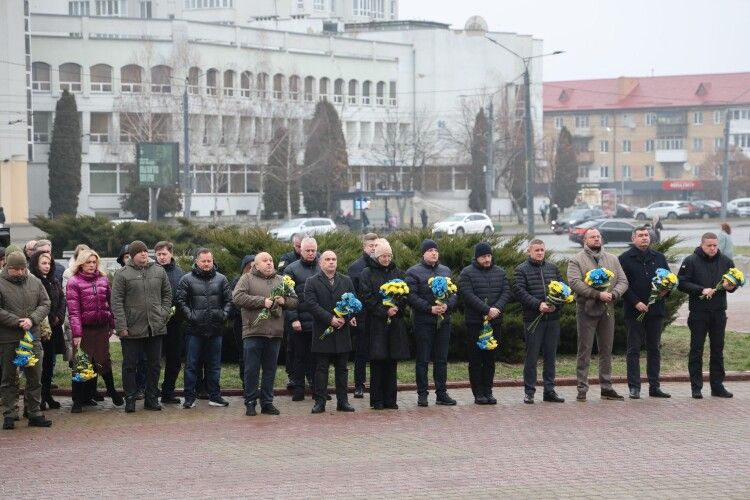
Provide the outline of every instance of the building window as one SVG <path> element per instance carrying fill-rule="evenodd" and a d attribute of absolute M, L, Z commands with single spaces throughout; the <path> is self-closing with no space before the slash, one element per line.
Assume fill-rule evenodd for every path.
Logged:
<path fill-rule="evenodd" d="M 313 2 L 313 6 L 314 10 L 319 11 L 323 11 L 324 9 L 324 0 L 314 0 Z"/>
<path fill-rule="evenodd" d="M 601 141 L 600 142 L 600 152 L 605 153 L 609 152 L 609 144 L 608 140 L 603 140 Z"/>
<path fill-rule="evenodd" d="M 715 110 L 713 113 L 713 120 L 714 124 L 721 124 L 723 121 L 723 116 L 724 112 L 721 110 Z"/>
<path fill-rule="evenodd" d="M 33 111 L 33 143 L 48 143 L 50 139 L 50 132 L 52 117 L 52 112 L 45 112 Z"/>
<path fill-rule="evenodd" d="M 625 153 L 630 153 L 632 149 L 631 140 L 627 139 L 622 141 L 622 152 Z"/>
<path fill-rule="evenodd" d="M 644 167 L 644 171 L 645 177 L 649 178 L 653 178 L 654 176 L 654 166 L 652 165 L 645 165 Z"/>
<path fill-rule="evenodd" d="M 110 113 L 98 113 L 92 112 L 90 115 L 90 142 L 95 143 L 109 143 L 110 118 Z"/>
<path fill-rule="evenodd" d="M 737 134 L 733 135 L 733 144 L 744 149 L 750 148 L 750 134 Z"/>
<path fill-rule="evenodd" d="M 734 109 L 730 110 L 730 116 L 732 120 L 746 120 L 750 119 L 750 108 L 746 108 L 742 109 Z"/>
<path fill-rule="evenodd" d="M 684 138 L 675 136 L 668 136 L 657 139 L 657 150 L 680 150 L 684 149 Z"/>
<path fill-rule="evenodd" d="M 625 179 L 630 179 L 631 177 L 631 167 L 628 165 L 622 165 L 621 169 L 622 173 L 622 178 Z"/>
<path fill-rule="evenodd" d="M 696 111 L 694 112 L 693 113 L 693 125 L 702 125 L 703 121 L 703 112 L 701 111 Z"/>
<path fill-rule="evenodd" d="M 605 179 L 609 178 L 609 167 L 605 165 L 601 165 L 603 166 L 600 166 L 600 178 Z"/>
<path fill-rule="evenodd" d="M 704 151 L 703 150 L 703 142 L 702 138 L 693 138 L 693 151 L 698 152 Z"/>
<path fill-rule="evenodd" d="M 588 128 L 589 126 L 589 116 L 587 115 L 575 115 L 575 127 L 578 128 Z"/>
<path fill-rule="evenodd" d="M 233 7 L 233 0 L 185 0 L 185 9 L 201 9 L 222 8 Z"/>
<path fill-rule="evenodd" d="M 124 164 L 100 163 L 94 163 L 89 165 L 89 192 L 92 194 L 124 194 L 129 186 L 131 180 L 132 166 Z"/>
<path fill-rule="evenodd" d="M 603 127 L 609 127 L 609 115 L 607 114 L 602 114 L 600 117 L 600 125 Z"/>
<path fill-rule="evenodd" d="M 715 152 L 719 152 L 723 150 L 724 142 L 724 138 L 722 137 L 717 137 L 715 138 L 714 139 L 714 150 Z"/>
<path fill-rule="evenodd" d="M 297 8 L 301 10 L 304 9 L 304 0 L 297 0 Z"/>
<path fill-rule="evenodd" d="M 95 15 L 99 16 L 122 17 L 127 16 L 127 4 L 126 0 L 96 0 L 95 5 L 96 6 Z"/>
<path fill-rule="evenodd" d="M 588 166 L 579 166 L 579 168 L 578 177 L 582 179 L 587 179 L 589 176 L 589 170 Z"/>
<path fill-rule="evenodd" d="M 66 63 L 61 65 L 59 69 L 60 86 L 60 90 L 67 90 L 70 92 L 81 92 L 81 66 L 75 63 Z"/>
<path fill-rule="evenodd" d="M 140 17 L 144 19 L 148 19 L 152 18 L 152 4 L 151 0 L 141 0 L 140 5 Z"/>
<path fill-rule="evenodd" d="M 90 2 L 87 0 L 69 1 L 68 3 L 70 16 L 90 16 Z"/>
<path fill-rule="evenodd" d="M 32 65 L 32 90 L 37 91 L 50 91 L 50 65 L 43 62 L 34 62 Z"/>
<path fill-rule="evenodd" d="M 654 147 L 654 141 L 653 139 L 649 139 L 644 141 L 644 150 L 647 152 L 653 152 L 655 148 Z"/>
<path fill-rule="evenodd" d="M 259 192 L 260 184 L 260 168 L 253 165 L 195 165 L 192 167 L 193 185 L 196 193 L 211 194 L 236 194 L 255 193 Z"/>
<path fill-rule="evenodd" d="M 645 124 L 650 126 L 656 124 L 656 114 L 654 113 L 646 113 L 645 116 Z"/>
<path fill-rule="evenodd" d="M 106 92 L 112 92 L 112 67 L 105 64 L 98 64 L 90 67 L 90 84 L 91 92 L 103 93 Z"/>
<path fill-rule="evenodd" d="M 563 117 L 561 116 L 555 116 L 554 119 L 554 124 L 555 128 L 559 130 L 560 129 L 563 127 L 564 123 Z"/>

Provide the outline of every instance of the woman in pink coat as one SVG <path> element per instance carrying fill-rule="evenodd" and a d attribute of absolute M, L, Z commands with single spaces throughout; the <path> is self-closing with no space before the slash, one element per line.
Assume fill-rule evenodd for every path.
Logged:
<path fill-rule="evenodd" d="M 114 328 L 114 318 L 110 301 L 111 291 L 108 276 L 99 270 L 100 259 L 95 251 L 89 249 L 81 251 L 71 269 L 73 275 L 67 282 L 66 295 L 70 327 L 72 333 L 74 349 L 82 349 L 94 366 L 96 373 L 104 379 L 108 395 L 115 406 L 121 406 L 124 398 L 115 390 L 109 348 L 109 340 Z M 97 377 L 85 382 L 72 382 L 73 402 L 72 413 L 81 413 L 83 405 L 97 404 L 92 401 L 96 391 Z"/>

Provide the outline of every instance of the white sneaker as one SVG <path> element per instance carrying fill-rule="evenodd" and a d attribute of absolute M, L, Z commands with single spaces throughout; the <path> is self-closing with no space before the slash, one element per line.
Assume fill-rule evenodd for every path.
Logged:
<path fill-rule="evenodd" d="M 229 402 L 224 399 L 220 396 L 218 398 L 209 400 L 209 406 L 221 407 L 225 407 L 229 405 Z"/>
<path fill-rule="evenodd" d="M 197 403 L 196 400 L 188 400 L 186 399 L 183 404 L 182 407 L 185 409 L 190 409 L 195 407 Z"/>

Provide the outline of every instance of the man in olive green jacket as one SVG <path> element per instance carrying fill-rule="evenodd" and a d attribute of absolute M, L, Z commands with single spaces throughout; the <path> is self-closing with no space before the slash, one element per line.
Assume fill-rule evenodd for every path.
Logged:
<path fill-rule="evenodd" d="M 121 340 L 123 360 L 122 367 L 122 377 L 126 400 L 125 412 L 134 412 L 137 389 L 135 377 L 136 367 L 141 354 L 145 352 L 147 360 L 146 386 L 144 408 L 150 410 L 162 410 L 157 397 L 161 355 L 162 336 L 166 334 L 166 324 L 169 318 L 172 304 L 172 292 L 165 269 L 149 259 L 147 246 L 141 241 L 136 240 L 129 245 L 129 253 L 131 257 L 127 265 L 115 274 L 112 287 L 112 308 L 114 313 L 117 333 Z"/>
<path fill-rule="evenodd" d="M 39 333 L 39 325 L 48 315 L 50 308 L 50 300 L 40 280 L 28 272 L 26 260 L 22 252 L 16 250 L 7 256 L 6 267 L 0 271 L 0 365 L 2 369 L 2 380 L 0 384 L 3 406 L 3 429 L 13 429 L 18 418 L 17 407 L 19 384 L 17 368 L 13 361 L 16 356 L 15 352 L 27 330 L 34 336 L 32 351 L 38 360 L 33 366 L 26 366 L 22 370 L 26 378 L 25 403 L 29 418 L 28 426 L 49 427 L 52 423 L 40 412 L 41 396 L 41 377 L 43 353 Z"/>
<path fill-rule="evenodd" d="M 596 336 L 599 353 L 599 377 L 602 399 L 624 400 L 611 386 L 611 358 L 614 336 L 614 302 L 624 294 L 628 287 L 628 281 L 617 257 L 602 250 L 602 238 L 598 230 L 591 228 L 584 233 L 584 249 L 571 258 L 568 264 L 568 281 L 576 296 L 577 310 L 578 351 L 576 372 L 578 393 L 577 401 L 586 401 L 586 394 L 589 388 L 588 376 L 594 337 Z M 595 289 L 584 282 L 586 273 L 598 267 L 606 268 L 614 273 L 606 290 Z"/>

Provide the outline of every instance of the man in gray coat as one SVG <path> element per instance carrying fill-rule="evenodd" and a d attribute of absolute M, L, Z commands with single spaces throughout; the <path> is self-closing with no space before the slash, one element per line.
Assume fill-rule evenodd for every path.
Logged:
<path fill-rule="evenodd" d="M 628 281 L 617 257 L 602 250 L 602 236 L 596 228 L 590 228 L 583 234 L 584 249 L 575 255 L 568 263 L 568 283 L 576 295 L 577 303 L 577 328 L 578 334 L 576 375 L 578 392 L 577 400 L 583 402 L 589 389 L 588 376 L 594 337 L 596 336 L 599 353 L 599 377 L 602 399 L 624 400 L 611 386 L 611 358 L 614 335 L 614 302 L 624 294 L 628 287 Z M 614 273 L 606 290 L 595 289 L 584 282 L 587 272 L 600 267 L 605 268 Z"/>
<path fill-rule="evenodd" d="M 149 259 L 147 246 L 142 241 L 136 240 L 129 245 L 130 261 L 115 274 L 112 287 L 112 308 L 114 313 L 117 333 L 121 340 L 123 361 L 122 366 L 122 378 L 126 399 L 125 412 L 134 413 L 137 390 L 135 376 L 136 369 L 141 353 L 146 352 L 147 367 L 144 408 L 150 410 L 161 410 L 157 395 L 160 375 L 160 365 L 162 337 L 167 332 L 166 327 L 172 304 L 172 291 L 165 269 Z"/>

